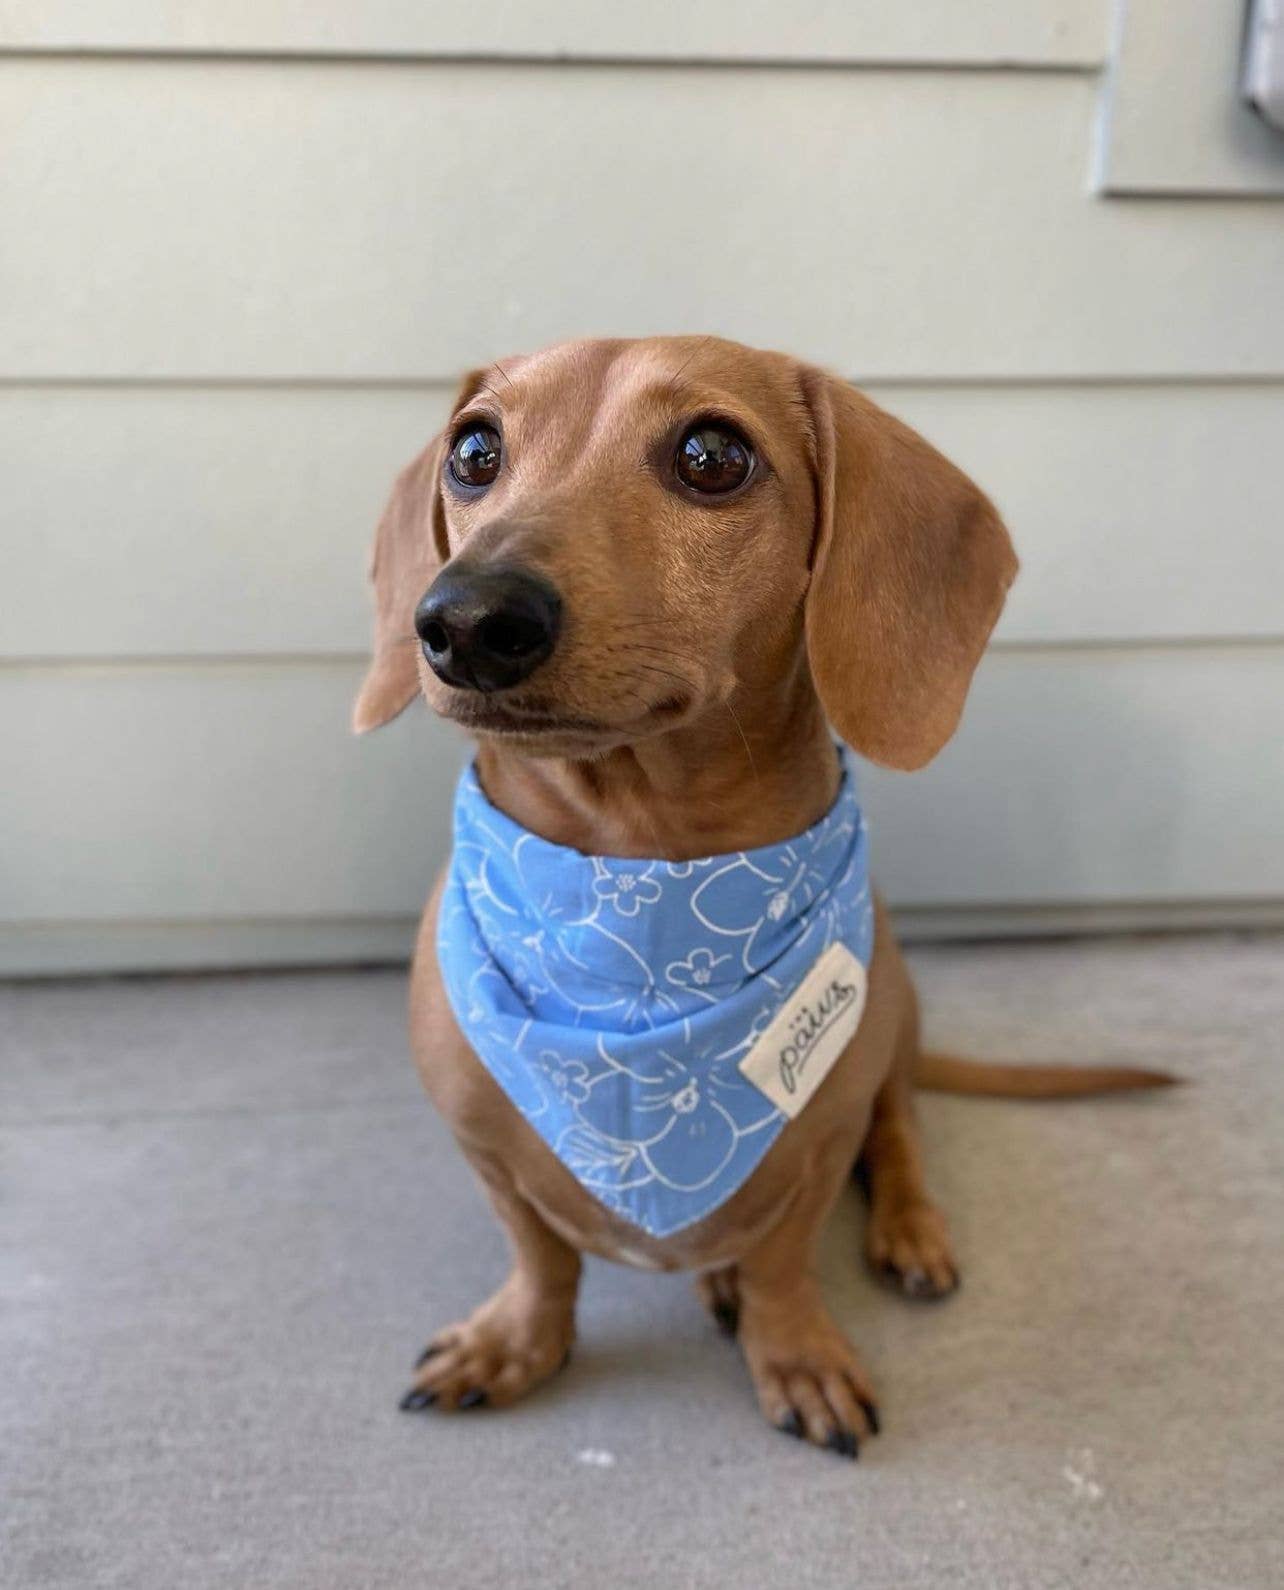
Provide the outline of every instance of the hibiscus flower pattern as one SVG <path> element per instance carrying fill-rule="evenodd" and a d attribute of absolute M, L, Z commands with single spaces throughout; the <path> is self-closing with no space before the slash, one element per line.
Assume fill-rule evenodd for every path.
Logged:
<path fill-rule="evenodd" d="M 732 959 L 728 954 L 718 955 L 704 946 L 698 946 L 683 960 L 671 962 L 665 969 L 666 982 L 680 988 L 703 994 L 712 1003 L 716 997 L 713 991 L 717 984 L 719 968 L 724 966 Z"/>
<path fill-rule="evenodd" d="M 589 1097 L 589 1071 L 586 1062 L 575 1058 L 566 1058 L 551 1050 L 545 1049 L 538 1054 L 537 1062 L 558 1098 L 573 1107 L 582 1103 Z"/>
<path fill-rule="evenodd" d="M 811 830 L 778 845 L 680 863 L 586 856 L 532 835 L 489 804 L 472 767 L 461 776 L 455 807 L 455 845 L 438 925 L 438 953 L 451 1007 L 480 1059 L 557 1156 L 605 1206 L 650 1234 L 664 1237 L 704 1217 L 741 1187 L 785 1124 L 780 1110 L 738 1067 L 825 949 L 840 941 L 865 965 L 872 951 L 873 919 L 867 872 L 867 835 L 846 753 L 836 804 Z"/>
<path fill-rule="evenodd" d="M 598 868 L 593 881 L 594 893 L 601 902 L 622 918 L 634 918 L 646 907 L 657 903 L 662 898 L 662 886 L 658 879 L 652 876 L 652 864 L 623 865 L 611 870 L 599 861 L 594 864 Z"/>

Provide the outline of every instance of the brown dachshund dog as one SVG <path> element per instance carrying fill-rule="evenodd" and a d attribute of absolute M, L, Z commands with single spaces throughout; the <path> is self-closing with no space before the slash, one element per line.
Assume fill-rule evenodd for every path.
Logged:
<path fill-rule="evenodd" d="M 833 803 L 839 781 L 830 725 L 860 754 L 898 770 L 923 766 L 948 740 L 1018 564 L 1005 529 L 985 495 L 920 437 L 839 379 L 790 358 L 707 337 L 571 342 L 467 377 L 447 427 L 400 476 L 377 534 L 372 569 L 377 611 L 374 658 L 354 712 L 358 731 L 388 722 L 422 690 L 433 710 L 478 737 L 477 773 L 490 802 L 536 834 L 586 854 L 690 860 L 777 842 L 812 826 Z M 868 1193 L 867 1259 L 913 1298 L 941 1298 L 958 1284 L 944 1216 L 927 1193 L 911 1097 L 913 1083 L 970 1092 L 1049 1094 L 1152 1084 L 1166 1079 L 1140 1071 L 987 1066 L 920 1054 L 915 993 L 881 901 L 861 1024 L 805 1110 L 787 1125 L 748 1180 L 711 1215 L 665 1239 L 651 1237 L 598 1203 L 522 1117 L 461 1035 L 443 991 L 434 946 L 440 884 L 427 907 L 411 980 L 412 1043 L 425 1086 L 484 1185 L 514 1248 L 511 1275 L 474 1314 L 433 1337 L 402 1407 L 456 1409 L 509 1404 L 558 1371 L 571 1347 L 582 1252 L 658 1270 L 688 1269 L 718 1324 L 737 1335 L 763 1412 L 776 1427 L 851 1457 L 878 1426 L 872 1384 L 854 1348 L 826 1308 L 812 1268 L 820 1226 L 859 1159 Z"/>

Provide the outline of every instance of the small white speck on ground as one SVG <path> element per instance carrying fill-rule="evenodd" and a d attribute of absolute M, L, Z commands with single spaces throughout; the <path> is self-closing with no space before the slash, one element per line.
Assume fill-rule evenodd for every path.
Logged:
<path fill-rule="evenodd" d="M 609 1468 L 614 1466 L 616 1462 L 615 1454 L 608 1450 L 595 1448 L 584 1448 L 577 1452 L 576 1461 L 583 1465 L 598 1468 Z"/>
<path fill-rule="evenodd" d="M 1062 1472 L 1076 1497 L 1095 1502 L 1101 1500 L 1104 1489 L 1095 1476 L 1095 1458 L 1091 1449 L 1083 1448 L 1070 1454 L 1070 1460 L 1063 1467 Z"/>

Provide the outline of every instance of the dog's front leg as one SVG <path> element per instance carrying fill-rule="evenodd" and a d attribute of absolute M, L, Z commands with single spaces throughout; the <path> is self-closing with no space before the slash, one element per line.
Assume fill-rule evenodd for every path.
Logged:
<path fill-rule="evenodd" d="M 860 1359 L 823 1302 L 813 1268 L 817 1235 L 845 1174 L 846 1151 L 834 1162 L 816 1167 L 782 1220 L 736 1265 L 735 1282 L 738 1295 L 738 1335 L 763 1413 L 777 1429 L 855 1459 L 862 1438 L 878 1433 L 879 1423 L 872 1388 Z"/>
<path fill-rule="evenodd" d="M 400 1404 L 408 1412 L 427 1408 L 460 1409 L 508 1405 L 557 1372 L 566 1361 L 574 1336 L 574 1317 L 581 1267 L 580 1255 L 550 1230 L 531 1206 L 520 1197 L 500 1168 L 470 1155 L 510 1239 L 514 1258 L 509 1278 L 468 1319 L 435 1333 L 417 1364 L 414 1383 Z"/>

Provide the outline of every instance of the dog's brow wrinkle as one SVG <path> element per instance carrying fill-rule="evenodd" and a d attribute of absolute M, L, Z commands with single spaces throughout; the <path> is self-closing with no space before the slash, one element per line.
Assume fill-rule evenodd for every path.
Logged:
<path fill-rule="evenodd" d="M 699 343 L 670 379 L 670 387 L 676 391 L 681 375 L 712 340 L 712 336 L 705 336 Z"/>

